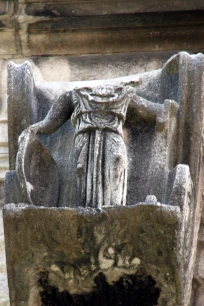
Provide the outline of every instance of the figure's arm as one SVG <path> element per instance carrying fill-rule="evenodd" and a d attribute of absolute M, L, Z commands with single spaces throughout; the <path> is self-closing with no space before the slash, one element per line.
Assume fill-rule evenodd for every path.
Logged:
<path fill-rule="evenodd" d="M 157 117 L 163 113 L 164 109 L 164 105 L 162 104 L 154 103 L 147 100 L 141 97 L 136 94 L 131 94 L 131 101 L 129 105 L 130 110 L 138 117 L 140 117 L 144 120 L 151 123 L 155 123 L 157 119 Z"/>
<path fill-rule="evenodd" d="M 50 134 L 57 130 L 58 129 L 71 117 L 73 110 L 74 110 L 70 92 L 60 95 L 59 99 L 54 102 L 46 117 L 41 121 L 35 124 L 31 125 L 29 129 L 35 133 L 40 134 Z"/>
<path fill-rule="evenodd" d="M 179 107 L 178 103 L 172 100 L 165 100 L 163 104 L 155 103 L 147 100 L 139 96 L 135 93 L 131 93 L 130 95 L 131 99 L 129 106 L 129 112 L 131 112 L 131 116 L 133 121 L 135 116 L 142 119 L 148 123 L 153 124 L 157 123 L 156 124 L 156 125 L 158 129 L 163 128 L 167 120 L 168 115 L 169 116 L 175 116 L 177 113 Z"/>

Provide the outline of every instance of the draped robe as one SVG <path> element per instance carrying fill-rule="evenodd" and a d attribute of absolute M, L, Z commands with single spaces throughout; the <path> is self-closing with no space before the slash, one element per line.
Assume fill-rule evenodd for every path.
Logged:
<path fill-rule="evenodd" d="M 101 208 L 102 206 L 119 205 L 126 205 L 127 178 L 127 156 L 126 147 L 123 138 L 123 134 L 122 127 L 125 121 L 126 114 L 129 101 L 127 90 L 123 90 L 118 94 L 101 96 L 100 94 L 89 94 L 83 89 L 77 89 L 72 92 L 72 98 L 74 105 L 74 111 L 71 118 L 73 124 L 75 128 L 75 144 L 77 163 L 77 205 L 85 207 L 90 207 Z"/>

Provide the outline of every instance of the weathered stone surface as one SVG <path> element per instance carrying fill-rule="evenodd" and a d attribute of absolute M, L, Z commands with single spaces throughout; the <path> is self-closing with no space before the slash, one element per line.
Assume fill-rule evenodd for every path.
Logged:
<path fill-rule="evenodd" d="M 136 202 L 144 200 L 147 194 L 155 194 L 159 201 L 166 202 L 166 186 L 168 178 L 168 170 L 166 173 L 166 163 L 169 163 L 169 170 L 171 171 L 175 165 L 178 158 L 188 164 L 190 162 L 184 158 L 180 152 L 180 148 L 182 149 L 182 143 L 186 138 L 179 134 L 181 138 L 177 157 L 176 153 L 177 133 L 176 131 L 177 127 L 176 113 L 167 108 L 166 119 L 161 119 L 167 122 L 164 131 L 159 132 L 159 126 L 162 122 L 156 124 L 156 131 L 154 125 L 145 127 L 135 116 L 131 106 L 130 110 L 127 114 L 127 123 L 125 126 L 125 139 L 128 150 L 129 169 L 128 180 L 128 196 L 127 200 L 128 204 L 133 204 Z M 131 82 L 135 83 L 137 93 L 144 98 L 148 99 L 157 103 L 163 103 L 167 96 L 177 101 L 183 101 L 181 112 L 182 116 L 179 117 L 179 126 L 188 120 L 193 120 L 184 111 L 186 100 L 182 96 L 178 96 L 183 90 L 182 83 L 183 77 L 183 61 L 190 62 L 188 64 L 196 67 L 196 63 L 201 63 L 200 56 L 191 57 L 184 53 L 173 58 L 166 64 L 162 70 L 137 76 L 130 77 L 111 81 L 119 84 Z M 39 101 L 44 101 L 43 105 L 38 103 L 34 104 L 28 101 L 32 98 L 30 95 L 30 89 L 27 97 L 27 90 L 19 92 L 24 97 L 17 99 L 27 102 L 25 109 L 31 110 L 31 104 L 35 109 L 35 113 L 24 122 L 24 127 L 19 127 L 18 122 L 22 122 L 22 113 L 17 106 L 15 113 L 13 112 L 14 108 L 16 95 L 12 91 L 9 99 L 12 101 L 10 109 L 10 121 L 11 126 L 18 126 L 18 130 L 12 127 L 11 145 L 15 142 L 17 148 L 17 140 L 22 130 L 37 121 L 31 118 L 32 116 L 36 117 L 38 121 L 44 118 L 51 104 L 56 98 L 55 90 L 63 95 L 77 86 L 90 86 L 103 83 L 107 85 L 110 81 L 94 81 L 96 82 L 69 83 L 65 83 L 58 86 L 37 83 L 36 91 Z M 76 201 L 74 198 L 74 185 L 67 179 L 67 173 L 71 173 L 72 181 L 74 180 L 75 164 L 74 159 L 75 153 L 69 149 L 71 162 L 67 163 L 67 151 L 63 145 L 66 141 L 69 148 L 74 147 L 72 139 L 74 132 L 68 121 L 63 129 L 54 134 L 52 138 L 44 138 L 42 139 L 48 151 L 52 153 L 61 175 L 61 180 L 66 195 L 59 200 L 60 206 L 68 205 L 75 206 Z M 14 68 L 16 66 L 11 66 L 12 76 L 10 84 L 14 84 L 18 81 L 15 71 L 24 71 L 25 65 Z M 198 77 L 198 83 L 194 86 L 198 86 L 198 96 L 193 107 L 200 107 L 199 96 L 200 77 Z M 14 166 L 17 149 L 10 149 L 12 161 Z M 34 86 L 32 82 L 32 75 L 27 84 Z M 199 148 L 201 139 L 198 135 L 197 145 Z M 135 119 L 137 128 L 130 125 Z M 60 132 L 63 137 L 63 142 L 60 142 Z M 194 156 L 196 151 L 195 146 L 193 146 Z M 147 157 L 144 161 L 143 157 L 145 153 Z M 67 198 L 68 194 L 72 194 L 71 198 Z M 66 164 L 68 168 L 64 168 L 63 164 Z M 137 164 L 137 171 L 135 171 L 135 164 Z M 151 183 L 156 180 L 157 185 Z M 170 82 L 175 85 L 169 86 Z M 197 112 L 202 113 L 199 108 Z M 194 129 L 201 128 L 201 125 Z M 180 64 L 182 68 L 178 70 Z M 194 158 L 191 161 L 196 162 Z M 172 140 L 168 143 L 168 139 Z M 178 81 L 179 77 L 181 84 Z"/>
<path fill-rule="evenodd" d="M 186 50 L 190 52 L 196 52 L 204 50 L 203 40 L 199 38 L 203 36 L 203 5 L 200 0 L 195 1 L 193 4 L 179 1 L 171 4 L 156 3 L 141 3 L 141 1 L 124 3 L 124 1 L 108 1 L 104 2 L 98 1 L 84 2 L 78 1 L 36 2 L 32 0 L 20 2 L 15 1 L 15 6 L 13 1 L 8 1 L 6 8 L 4 3 L 0 17 L 1 36 L 1 45 L 5 46 L 0 53 L 1 58 L 23 57 L 37 55 L 56 55 L 105 53 L 118 52 L 136 52 L 143 51 Z M 13 36 L 8 40 L 8 30 L 12 30 Z"/>
<path fill-rule="evenodd" d="M 79 49 L 80 54 L 87 53 L 99 53 L 102 48 L 104 53 L 119 52 L 124 52 L 127 47 L 129 52 L 140 51 L 154 51 L 174 49 L 189 50 L 189 43 L 193 36 L 195 39 L 193 43 L 195 49 L 202 48 L 198 36 L 203 34 L 203 27 L 198 28 L 194 26 L 193 19 L 195 18 L 197 22 L 202 23 L 203 18 L 203 14 L 198 12 L 194 13 L 175 13 L 173 17 L 167 13 L 159 14 L 156 16 L 153 14 L 141 15 L 143 14 L 113 16 L 109 15 L 76 17 L 58 18 L 54 21 L 41 21 L 33 23 L 28 26 L 30 48 L 37 56 L 49 52 L 56 54 L 55 46 L 57 46 L 59 54 L 67 53 L 76 54 Z M 177 24 L 177 30 L 172 37 L 173 27 Z M 189 28 L 189 22 L 193 24 Z M 187 28 L 183 25 L 188 24 Z M 52 45 L 52 51 L 49 51 L 51 47 Z M 58 35 L 54 35 L 57 31 Z M 155 19 L 156 21 L 156 29 L 155 26 Z"/>
<path fill-rule="evenodd" d="M 6 150 L 5 148 L 4 150 L 4 146 L 8 143 L 8 127 L 7 120 L 3 120 L 5 119 L 1 120 L 0 118 L 0 127 L 1 131 L 0 140 L 0 145 L 2 146 L 2 150 L 1 148 L 0 154 L 4 154 L 4 152 L 7 153 Z"/>
<path fill-rule="evenodd" d="M 3 31 L 5 32 L 0 31 L 0 42 L 1 40 L 0 49 L 0 56 L 4 58 L 4 55 L 6 58 L 15 56 L 16 52 L 15 39 L 15 31 Z"/>
<path fill-rule="evenodd" d="M 9 63 L 10 66 L 8 78 L 11 80 L 8 84 L 8 89 L 11 93 L 8 99 L 8 114 L 12 124 L 9 124 L 9 138 L 12 139 L 14 134 L 20 132 L 26 128 L 29 122 L 35 120 L 35 109 L 32 109 L 37 107 L 37 103 L 33 103 L 36 98 L 33 78 L 31 78 L 31 65 L 27 64 L 19 66 L 19 68 L 15 69 L 15 75 L 13 71 L 14 67 Z M 18 145 L 18 139 L 14 142 L 9 141 L 9 150 L 13 151 L 17 149 Z M 22 113 L 22 119 L 17 118 L 15 114 L 17 112 Z M 27 98 L 32 102 L 29 106 L 27 103 Z M 10 113 L 10 109 L 14 109 L 14 112 Z M 10 161 L 10 168 L 12 168 L 12 165 Z M 13 102 L 16 101 L 16 103 Z"/>
<path fill-rule="evenodd" d="M 202 216 L 198 239 L 197 249 L 196 262 L 195 261 L 194 276 L 193 290 L 192 299 L 192 305 L 200 306 L 203 305 L 204 297 L 204 243 L 203 245 L 204 239 L 204 226 L 203 219 L 204 215 L 202 210 Z"/>
<path fill-rule="evenodd" d="M 2 177 L 2 183 L 0 183 L 0 207 L 4 207 L 3 206 L 5 203 L 5 194 L 4 181 L 4 177 Z M 4 174 L 3 170 L 1 173 Z"/>
<path fill-rule="evenodd" d="M 11 301 L 17 306 L 25 304 L 30 305 L 40 305 L 40 284 L 41 272 L 48 272 L 48 283 L 60 291 L 68 291 L 72 294 L 89 292 L 93 290 L 95 277 L 100 271 L 104 274 L 109 284 L 119 279 L 123 274 L 135 274 L 138 270 L 143 269 L 157 281 L 157 285 L 161 290 L 158 305 L 177 305 L 175 304 L 186 305 L 181 303 L 181 297 L 178 293 L 182 289 L 175 281 L 175 275 L 179 278 L 179 266 L 181 258 L 177 258 L 177 242 L 179 238 L 179 227 L 180 211 L 178 207 L 157 204 L 153 205 L 148 203 L 125 208 L 110 208 L 100 212 L 93 209 L 47 209 L 42 207 L 6 205 L 4 209 L 4 215 L 8 261 L 9 281 L 11 292 Z M 15 267 L 11 264 L 10 257 L 16 262 Z M 18 231 L 14 230 L 18 223 Z M 16 233 L 14 237 L 11 233 Z"/>
<path fill-rule="evenodd" d="M 92 52 L 91 43 L 89 39 L 90 35 L 77 33 L 76 38 L 80 40 L 83 34 L 82 42 L 90 45 L 86 47 L 81 45 L 74 40 L 74 35 L 70 35 L 69 29 L 62 17 L 80 17 L 98 15 L 109 15 L 97 24 L 97 30 L 102 31 L 100 35 L 101 41 L 97 42 L 97 31 L 95 33 L 94 52 L 113 52 L 145 50 L 150 51 L 184 49 L 194 52 L 203 51 L 203 12 L 198 10 L 203 10 L 203 0 L 187 1 L 176 1 L 169 3 L 162 1 L 129 1 L 125 3 L 122 1 L 94 2 L 58 1 L 53 2 L 45 0 L 25 0 L 20 1 L 1 1 L 0 8 L 0 36 L 1 40 L 0 53 L 0 58 L 9 58 L 30 56 L 34 54 L 39 54 L 44 56 L 30 59 L 33 65 L 35 78 L 39 81 L 70 81 L 117 77 L 153 70 L 161 67 L 168 55 L 164 54 L 160 55 L 153 54 L 139 55 L 123 55 L 83 57 L 76 59 L 76 57 L 62 58 L 45 58 L 44 54 L 77 54 L 83 52 Z M 196 133 L 190 133 L 186 130 L 197 128 L 188 123 L 191 116 L 189 111 L 189 116 L 183 116 L 183 125 L 186 135 L 180 147 L 179 159 L 188 164 L 189 160 L 184 151 L 189 147 L 189 139 L 195 139 L 191 145 L 191 168 L 194 172 L 194 182 L 200 173 L 196 170 L 200 161 L 197 153 L 193 157 L 193 148 L 201 145 Z M 0 180 L 3 181 L 5 171 L 8 166 L 5 155 L 7 149 L 5 133 L 1 133 L 1 127 L 4 131 L 5 121 L 0 124 L 1 149 L 0 170 Z M 196 296 L 191 305 L 200 306 L 204 304 L 202 275 L 196 272 L 195 278 L 200 287 L 196 290 Z M 128 30 L 116 34 L 113 30 L 109 31 L 105 27 L 105 22 L 110 20 L 109 26 L 118 30 L 117 22 L 122 15 L 124 27 L 130 26 L 131 35 L 127 35 Z M 188 84 L 193 83 L 188 92 L 182 101 L 187 100 L 191 93 L 199 92 L 197 85 L 198 75 L 195 79 L 187 77 L 183 82 Z M 0 94 L 6 94 L 6 79 L 4 74 L 6 62 L 4 60 L 4 67 L 0 67 Z M 202 271 L 203 260 L 202 251 L 202 240 L 198 246 L 198 268 Z M 44 44 L 43 37 L 47 43 L 44 47 L 36 48 L 34 39 L 37 32 L 41 28 L 38 38 L 40 43 Z M 195 242 L 199 221 L 199 206 L 195 216 Z M 83 28 L 82 23 L 85 19 L 72 20 L 72 26 Z M 143 14 L 138 19 L 141 23 L 136 25 L 131 15 L 139 13 Z M 192 112 L 200 115 L 201 111 L 196 105 Z M 143 22 L 149 20 L 148 29 L 141 30 L 141 26 L 148 27 Z M 192 11 L 184 14 L 178 11 L 197 10 L 194 16 Z M 196 195 L 198 202 L 202 204 L 201 193 Z M 84 22 L 94 30 L 94 22 L 90 23 Z M 119 18 L 109 18 L 114 14 L 119 14 Z M 67 41 L 67 36 L 73 45 L 71 48 Z M 188 107 L 183 109 L 182 115 L 188 111 Z M 199 186 L 201 191 L 203 183 L 200 179 Z M 136 134 L 131 133 L 131 139 L 135 138 Z M 129 19 L 133 24 L 124 23 Z M 135 153 L 134 146 L 131 150 L 131 154 Z M 15 200 L 17 191 L 12 193 Z M 29 38 L 33 48 L 29 48 Z M 63 39 L 66 43 L 66 48 L 63 47 Z M 0 110 L 2 113 L 2 104 L 0 100 Z M 48 39 L 52 33 L 52 42 Z M 4 202 L 3 193 L 1 193 L 2 202 Z M 169 162 L 173 165 L 175 158 Z M 52 17 L 53 26 L 49 23 Z M 194 242 L 193 251 L 197 248 Z M 59 42 L 59 50 L 55 46 Z M 171 82 L 171 76 L 166 83 Z M 137 178 L 132 176 L 133 182 Z M 180 90 L 179 97 L 183 96 Z M 168 14 L 163 14 L 164 11 L 169 12 Z M 126 21 L 124 14 L 128 15 Z M 44 27 L 41 22 L 45 20 Z M 62 34 L 64 30 L 69 33 Z M 171 151 L 170 158 L 174 156 Z M 133 38 L 138 43 L 132 42 Z M 174 93 L 170 93 L 171 99 Z M 147 165 L 141 164 L 141 168 Z M 136 27 L 133 32 L 132 26 Z M 54 36 L 61 35 L 56 39 Z M 59 146 L 57 142 L 55 149 Z M 154 13 L 161 11 L 161 14 Z M 60 71 L 60 75 L 55 71 Z M 123 39 L 126 34 L 127 38 Z M 134 200 L 134 196 L 130 201 Z"/>
<path fill-rule="evenodd" d="M 74 148 L 70 148 L 69 151 L 74 151 L 76 168 L 74 177 L 72 175 L 72 185 L 75 186 L 75 175 L 76 177 L 76 206 L 100 208 L 104 206 L 126 205 L 127 183 L 127 153 L 122 128 L 125 121 L 126 113 L 130 107 L 133 116 L 139 121 L 143 120 L 147 125 L 156 124 L 156 129 L 160 133 L 164 131 L 169 116 L 172 122 L 175 120 L 179 106 L 175 101 L 165 99 L 164 104 L 159 104 L 148 101 L 137 95 L 133 87 L 129 85 L 99 85 L 95 87 L 91 86 L 72 90 L 72 92 L 65 92 L 52 106 L 45 119 L 31 126 L 21 134 L 19 142 L 19 147 L 16 166 L 17 176 L 20 183 L 24 202 L 28 201 L 35 205 L 39 205 L 43 202 L 45 206 L 48 206 L 51 199 L 54 207 L 58 205 L 57 200 L 60 196 L 58 189 L 58 179 L 57 166 L 51 156 L 36 136 L 42 134 L 51 134 L 57 130 L 70 118 L 75 129 L 74 134 Z M 61 184 L 60 193 L 63 193 L 63 188 Z M 47 187 L 54 185 L 56 189 Z M 155 137 L 160 137 L 156 133 Z"/>
<path fill-rule="evenodd" d="M 3 223 L 2 214 L 2 210 L 0 210 L 0 306 L 8 306 L 10 305 L 9 298 L 8 284 L 7 275 L 6 261 L 5 254 L 4 238 Z"/>
<path fill-rule="evenodd" d="M 148 194 L 154 176 L 161 184 L 154 185 L 154 192 L 160 201 L 165 200 L 165 196 L 164 180 L 167 184 L 167 179 L 168 173 L 165 172 L 167 153 L 164 148 L 162 157 L 161 154 L 161 146 L 168 147 L 166 134 L 173 135 L 176 124 L 176 114 L 178 107 L 173 112 L 173 106 L 177 103 L 166 100 L 163 105 L 150 102 L 142 98 L 137 97 L 133 90 L 132 101 L 129 106 L 129 113 L 125 133 L 125 139 L 129 153 L 129 163 L 130 173 L 128 176 L 128 205 L 132 204 L 145 198 L 144 194 Z M 49 138 L 41 138 L 42 142 L 53 157 L 57 165 L 59 172 L 61 185 L 58 206 L 68 206 L 85 205 L 78 203 L 77 198 L 78 192 L 76 192 L 75 177 L 77 176 L 75 163 L 77 163 L 75 147 L 73 141 L 74 135 L 74 131 L 68 120 L 65 125 Z M 18 124 L 18 129 L 12 129 L 19 122 L 23 122 L 25 127 L 43 117 L 50 104 L 49 100 L 44 100 L 43 104 L 31 102 L 27 103 L 30 99 L 34 99 L 30 95 L 30 86 L 34 86 L 32 81 L 33 77 L 31 76 L 27 80 L 28 91 L 25 90 L 17 93 L 23 96 L 16 101 L 25 101 L 26 105 L 23 110 L 29 110 L 27 120 L 23 120 L 22 111 L 19 111 L 20 107 L 15 105 L 16 95 L 13 91 L 9 97 L 9 110 L 11 125 L 10 143 L 11 147 L 10 152 L 14 152 L 12 146 L 17 142 L 17 138 L 22 127 Z M 77 86 L 93 86 L 99 84 L 110 84 L 109 80 L 105 81 L 86 82 L 76 83 L 64 83 L 65 90 L 57 103 L 53 104 L 52 111 L 48 115 L 47 119 L 39 125 L 40 129 L 40 133 L 48 134 L 53 132 L 58 128 L 69 118 L 71 114 L 67 115 L 67 111 L 72 108 L 71 103 L 67 97 L 67 90 L 73 89 Z M 25 177 L 27 171 L 25 167 L 27 163 L 21 162 L 26 154 L 26 147 L 22 146 L 19 152 L 17 171 L 23 194 L 23 202 L 31 201 L 27 195 L 28 189 L 25 182 L 27 181 Z M 121 84 L 132 84 L 131 92 L 135 86 L 145 83 L 146 75 L 144 75 L 144 80 L 139 81 L 139 77 L 135 76 L 110 81 L 118 86 Z M 140 138 L 131 143 L 129 134 L 134 132 L 136 125 L 144 139 Z M 143 159 L 139 161 L 137 159 L 141 154 L 138 149 L 150 152 L 148 164 L 145 165 Z M 15 71 L 15 66 L 11 65 L 10 74 L 12 78 L 10 91 L 16 82 L 18 82 Z M 39 93 L 45 93 L 44 88 L 38 86 L 37 93 L 36 100 L 42 101 L 43 97 L 39 97 Z M 16 66 L 17 74 L 21 71 L 23 76 L 26 69 L 26 64 L 20 66 Z M 135 185 L 132 179 L 135 174 L 138 176 L 140 172 L 141 179 Z M 148 174 L 150 173 L 148 169 L 151 163 L 151 176 L 145 177 L 145 166 Z M 67 150 L 63 143 L 69 144 L 69 159 L 67 156 Z M 131 155 L 131 150 L 139 152 L 137 155 Z M 134 164 L 138 163 L 137 174 L 136 174 Z M 173 124 L 168 127 L 170 117 Z M 176 163 L 171 160 L 170 168 Z M 155 72 L 155 77 L 159 77 L 159 72 Z M 32 187 L 32 191 L 35 186 L 28 180 Z M 145 123 L 147 122 L 147 129 L 144 131 Z M 146 184 L 142 184 L 144 179 L 146 179 Z M 25 144 L 30 143 L 25 139 Z M 174 150 L 173 145 L 169 150 Z M 63 142 L 60 140 L 63 134 Z M 159 166 L 156 158 L 159 158 Z M 18 112 L 21 118 L 17 117 Z M 13 111 L 15 106 L 15 115 Z M 108 205 L 107 202 L 102 205 Z M 156 130 L 154 126 L 156 123 Z M 43 205 L 49 205 L 49 203 Z"/>
<path fill-rule="evenodd" d="M 0 207 L 2 207 L 5 203 L 4 182 L 5 173 L 7 172 L 9 168 L 8 161 L 8 137 L 7 116 L 7 86 L 6 82 L 7 76 L 5 61 L 0 60 Z"/>
<path fill-rule="evenodd" d="M 127 43 L 129 52 L 148 52 L 150 49 L 149 45 L 151 45 L 151 51 L 163 51 L 171 49 L 176 50 L 186 50 L 190 52 L 194 50 L 203 50 L 202 42 L 198 39 L 203 35 L 204 30 L 199 31 L 195 28 L 188 29 L 184 28 L 176 33 L 175 32 L 172 41 L 171 39 L 173 30 L 163 27 L 159 30 L 153 30 L 150 34 L 149 30 L 143 29 L 136 30 L 132 29 L 111 31 L 98 32 L 98 30 L 75 32 L 70 31 L 66 33 L 58 33 L 58 35 L 52 32 L 48 34 L 42 32 L 40 33 L 33 33 L 29 35 L 29 45 L 31 50 L 27 55 L 31 54 L 39 56 L 45 54 L 53 55 L 58 54 L 62 55 L 69 54 L 79 55 L 91 53 L 94 54 L 98 54 L 103 49 L 104 53 L 124 53 L 127 49 Z M 192 40 L 192 36 L 194 39 L 192 48 L 189 42 Z M 146 39 L 148 36 L 148 42 Z"/>
<path fill-rule="evenodd" d="M 45 83 L 34 83 L 31 69 L 29 63 L 18 66 L 11 64 L 9 77 L 11 96 L 10 115 L 14 106 L 16 123 L 21 121 L 21 114 L 15 106 L 15 92 L 17 85 L 17 75 L 23 75 L 26 81 L 25 89 L 20 92 L 28 114 L 24 125 L 11 136 L 10 141 L 16 142 L 21 130 L 28 127 L 21 136 L 25 144 L 19 152 L 16 170 L 8 174 L 7 191 L 12 188 L 12 196 L 7 192 L 7 202 L 30 202 L 40 206 L 29 195 L 39 193 L 39 199 L 42 193 L 36 184 L 40 171 L 41 164 L 35 149 L 28 151 L 30 140 L 36 141 L 35 132 L 50 134 L 60 127 L 66 121 L 65 125 L 51 136 L 38 136 L 44 151 L 52 157 L 56 164 L 60 179 L 60 193 L 58 206 L 76 207 L 80 205 L 74 196 L 75 188 L 74 182 L 76 173 L 74 144 L 72 138 L 80 129 L 80 122 L 85 126 L 90 120 L 77 122 L 75 132 L 67 120 L 73 111 L 73 103 L 77 104 L 74 95 L 82 90 L 90 100 L 106 98 L 108 86 L 130 89 L 130 100 L 126 123 L 123 130 L 124 138 L 128 151 L 128 162 L 127 201 L 128 207 L 99 210 L 51 208 L 35 208 L 31 205 L 23 206 L 8 205 L 5 209 L 5 219 L 7 254 L 8 258 L 15 256 L 15 266 L 9 258 L 9 285 L 12 291 L 11 300 L 20 305 L 24 303 L 40 305 L 40 298 L 44 299 L 43 294 L 47 294 L 48 287 L 58 292 L 82 294 L 92 290 L 97 277 L 103 273 L 107 282 L 116 281 L 122 276 L 144 272 L 144 278 L 150 275 L 160 288 L 160 295 L 157 305 L 190 305 L 191 291 L 195 253 L 200 218 L 202 173 L 200 168 L 203 126 L 202 91 L 202 77 L 204 62 L 202 54 L 191 56 L 185 52 L 172 57 L 161 70 L 111 80 L 78 82 L 53 84 Z M 17 223 L 22 225 L 23 229 L 28 228 L 26 235 L 29 249 L 26 260 L 35 262 L 33 270 L 26 272 L 27 263 L 19 258 L 17 247 L 13 243 L 23 244 L 20 226 L 14 243 L 11 235 Z M 104 255 L 105 259 L 101 258 L 97 243 L 97 232 L 92 224 L 101 224 L 100 235 L 107 230 L 109 243 L 105 243 Z M 41 252 L 31 251 L 35 241 L 42 246 L 48 245 L 52 247 L 50 239 L 58 242 L 50 253 L 46 247 Z M 168 230 L 152 231 L 156 228 L 169 225 L 169 212 L 177 212 Z M 39 211 L 47 216 L 42 224 L 42 217 L 31 226 L 31 220 L 36 218 Z M 76 248 L 78 242 L 72 236 L 72 231 L 76 232 L 83 247 Z M 131 241 L 137 241 L 133 247 L 125 246 L 127 237 L 131 237 Z M 78 104 L 75 116 L 80 117 L 87 108 L 81 109 Z M 118 220 L 117 237 L 115 230 L 111 231 L 113 220 Z M 164 247 L 164 236 L 168 245 L 170 235 L 174 241 L 174 245 Z M 53 217 L 59 213 L 60 222 L 53 227 Z M 91 257 L 97 254 L 97 260 L 88 261 L 89 268 L 87 272 L 87 256 Z M 71 223 L 69 216 L 70 212 L 79 223 Z M 156 218 L 155 227 L 152 223 L 155 219 L 155 210 L 159 213 L 160 221 Z M 98 219 L 89 224 L 86 219 L 91 216 Z M 119 239 L 122 246 L 117 248 L 114 240 Z M 163 254 L 168 250 L 168 261 L 164 260 Z M 104 216 L 108 216 L 108 222 L 100 223 Z M 24 278 L 26 288 L 17 281 Z M 16 154 L 14 148 L 11 153 L 13 162 Z M 57 205 L 48 201 L 43 206 Z M 73 243 L 73 249 L 64 246 Z M 148 243 L 148 252 L 142 252 Z M 58 96 L 62 97 L 55 104 L 54 101 Z M 42 295 L 39 294 L 39 285 L 43 291 Z M 32 160 L 28 168 L 26 160 Z M 132 205 L 145 200 L 144 204 Z M 108 100 L 115 98 L 113 92 Z M 17 200 L 20 193 L 23 201 Z M 63 236 L 62 232 L 70 233 L 70 235 Z M 161 249 L 155 252 L 154 245 Z M 133 230 L 126 230 L 125 224 Z M 201 117 L 197 121 L 196 113 Z M 103 124 L 102 119 L 96 125 Z M 139 264 L 142 270 L 136 270 Z M 14 117 L 10 116 L 12 125 Z M 191 126 L 190 130 L 186 123 Z M 65 237 L 68 241 L 64 242 Z"/>
<path fill-rule="evenodd" d="M 20 149 L 17 158 L 17 179 L 21 188 L 22 200 L 26 199 L 28 202 L 35 203 L 35 205 L 41 206 L 42 201 L 45 206 L 50 206 L 52 202 L 54 206 L 57 206 L 59 195 L 59 176 L 57 166 L 52 156 L 48 153 L 46 149 L 41 142 L 39 142 L 35 135 L 31 133 L 28 138 L 22 135 L 19 141 L 19 147 Z M 47 174 L 43 175 L 42 173 Z"/>
<path fill-rule="evenodd" d="M 4 15 L 8 13 L 9 7 L 10 6 L 12 6 L 11 2 L 9 5 L 9 2 L 11 1 L 1 1 L 0 10 L 0 15 Z"/>
<path fill-rule="evenodd" d="M 129 75 L 143 72 L 157 69 L 161 67 L 162 65 L 171 54 L 172 53 L 159 53 L 155 54 L 147 52 L 149 53 L 144 53 L 105 55 L 97 55 L 77 57 L 34 57 L 29 60 L 31 64 L 35 80 L 38 81 L 52 82 L 61 81 L 61 82 L 104 78 L 104 79 L 123 76 L 124 74 Z M 1 186 L 2 191 L 1 194 L 1 207 L 5 202 L 3 188 L 3 184 L 6 171 L 9 169 L 8 154 L 7 119 L 7 60 L 0 60 L 0 138 L 0 180 L 2 181 Z M 13 59 L 16 64 L 24 62 L 25 59 Z M 12 151 L 10 146 L 10 152 Z"/>
<path fill-rule="evenodd" d="M 137 13 L 165 11 L 175 11 L 196 10 L 200 10 L 204 8 L 202 0 L 196 0 L 192 3 L 188 1 L 175 1 L 171 3 L 165 3 L 161 0 L 160 0 L 155 3 L 155 1 L 148 1 L 146 0 L 142 2 L 140 0 L 132 1 L 125 2 L 124 0 L 116 1 L 91 1 L 83 3 L 82 1 L 68 1 L 64 7 L 60 0 L 55 1 L 55 3 L 45 0 L 36 1 L 30 0 L 19 0 L 19 3 L 28 3 L 27 8 L 28 13 L 43 15 L 52 15 L 56 16 L 67 13 L 70 14 L 88 14 L 93 15 L 97 13 L 107 14 L 132 13 Z M 62 7 L 66 9 L 62 12 Z"/>

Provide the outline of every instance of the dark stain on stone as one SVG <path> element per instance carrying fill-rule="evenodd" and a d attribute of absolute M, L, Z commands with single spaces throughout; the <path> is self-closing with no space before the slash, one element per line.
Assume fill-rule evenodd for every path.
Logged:
<path fill-rule="evenodd" d="M 2 22 L 0 20 L 0 29 L 5 28 L 7 26 Z"/>
<path fill-rule="evenodd" d="M 41 272 L 40 277 L 39 284 L 42 289 L 40 293 L 42 303 L 41 306 L 96 306 L 94 305 L 106 306 L 156 306 L 160 293 L 160 289 L 156 288 L 156 283 L 152 277 L 148 275 L 136 274 L 138 275 L 126 275 L 122 277 L 116 282 L 112 285 L 109 285 L 106 280 L 106 278 L 103 273 L 99 273 L 94 280 L 96 285 L 94 291 L 90 293 L 81 294 L 75 295 L 71 295 L 68 291 L 64 291 L 60 292 L 56 287 L 49 285 L 48 278 L 48 272 Z"/>

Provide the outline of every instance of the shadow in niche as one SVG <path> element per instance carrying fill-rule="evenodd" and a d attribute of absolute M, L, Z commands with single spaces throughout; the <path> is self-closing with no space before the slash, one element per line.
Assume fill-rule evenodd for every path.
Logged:
<path fill-rule="evenodd" d="M 156 306 L 160 293 L 160 289 L 155 287 L 156 283 L 151 276 L 133 275 L 127 275 L 121 278 L 116 282 L 112 285 L 109 285 L 106 280 L 106 278 L 101 272 L 96 276 L 94 280 L 96 284 L 94 292 L 77 295 L 70 295 L 68 291 L 59 292 L 57 288 L 49 285 L 48 282 L 48 273 L 43 271 L 40 275 L 39 285 L 44 289 L 40 292 L 42 302 L 41 306 L 110 306 Z"/>

